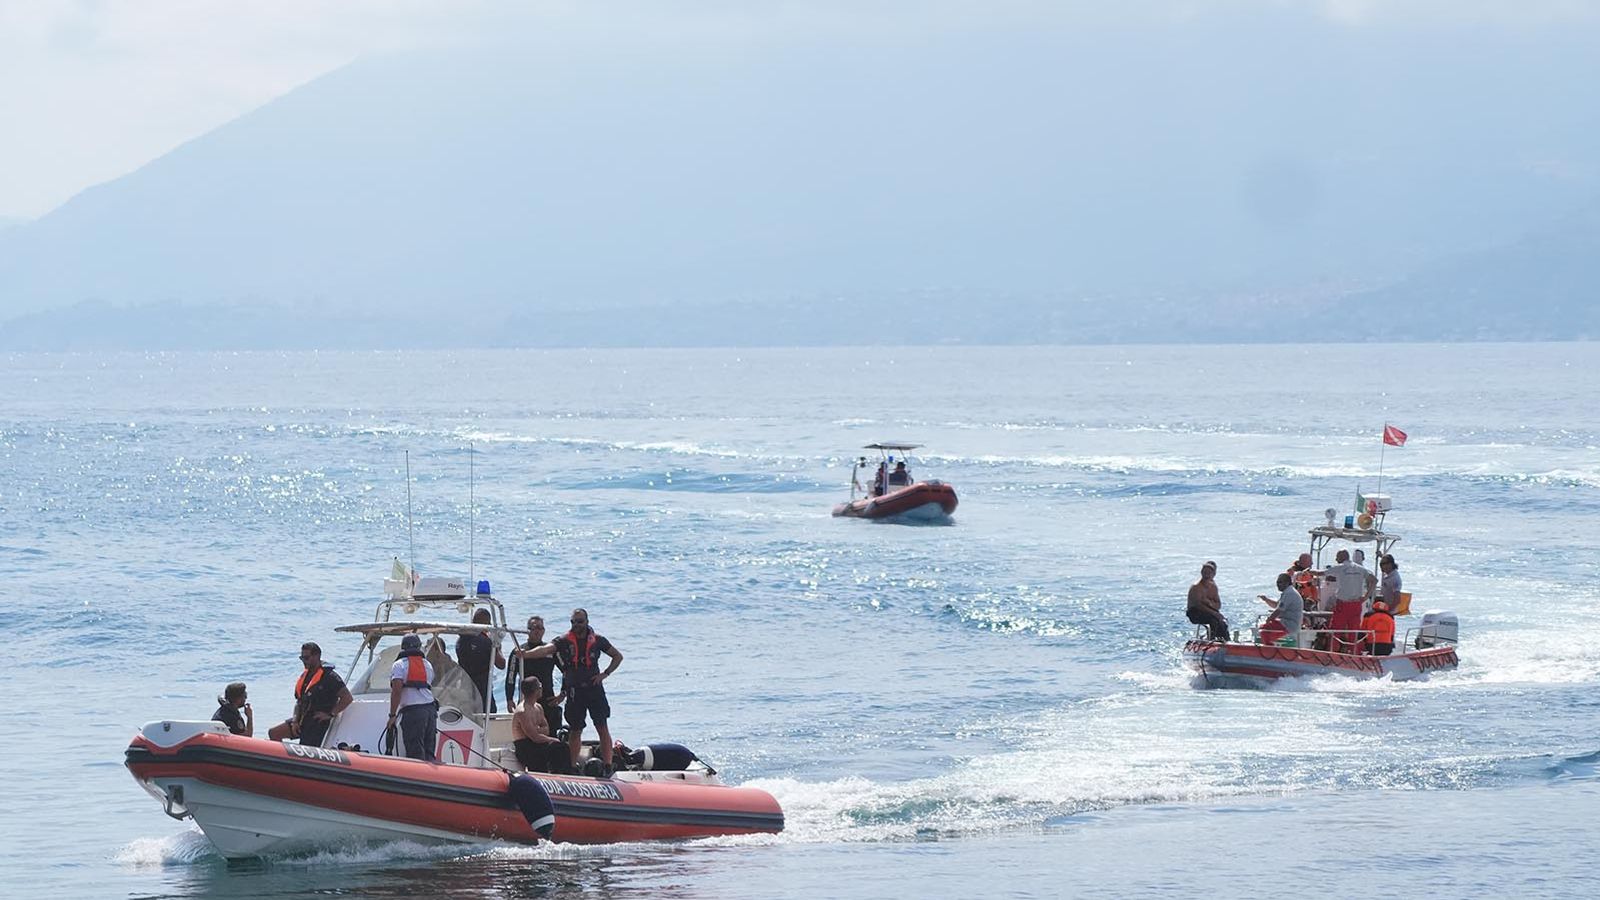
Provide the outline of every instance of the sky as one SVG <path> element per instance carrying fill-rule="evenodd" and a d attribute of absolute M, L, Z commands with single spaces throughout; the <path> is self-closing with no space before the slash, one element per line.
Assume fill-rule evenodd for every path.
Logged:
<path fill-rule="evenodd" d="M 974 21 L 1017 16 L 1046 17 L 1067 28 L 1183 28 L 1203 20 L 1230 16 L 1270 34 L 1272 21 L 1315 20 L 1329 28 L 1382 30 L 1427 27 L 1545 28 L 1600 21 L 1600 4 L 1585 0 L 1134 0 L 1122 3 L 1010 0 L 979 2 L 880 0 L 748 3 L 725 0 L 698 2 L 553 2 L 510 4 L 463 0 L 430 3 L 419 0 L 273 0 L 269 3 L 190 0 L 0 0 L 0 221 L 40 217 L 91 185 L 111 180 L 319 76 L 366 55 L 446 43 L 500 38 L 552 22 L 659 36 L 677 30 L 796 32 L 815 28 L 843 32 L 920 27 L 960 28 Z"/>

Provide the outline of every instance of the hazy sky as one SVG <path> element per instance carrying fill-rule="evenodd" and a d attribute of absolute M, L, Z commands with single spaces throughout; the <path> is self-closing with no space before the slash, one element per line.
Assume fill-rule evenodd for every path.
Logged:
<path fill-rule="evenodd" d="M 1072 28 L 1132 27 L 1180 29 L 1197 20 L 1232 17 L 1270 37 L 1272 22 L 1314 20 L 1331 29 L 1446 27 L 1540 28 L 1600 19 L 1600 3 L 1584 0 L 1132 0 L 1120 3 L 1011 0 L 980 2 L 877 0 L 793 2 L 551 2 L 524 4 L 406 0 L 273 0 L 267 3 L 178 0 L 0 0 L 0 219 L 38 217 L 89 186 L 115 178 L 289 90 L 364 54 L 482 38 L 511 39 L 554 18 L 653 38 L 677 29 L 751 30 L 960 28 L 964 20 L 1043 16 Z"/>

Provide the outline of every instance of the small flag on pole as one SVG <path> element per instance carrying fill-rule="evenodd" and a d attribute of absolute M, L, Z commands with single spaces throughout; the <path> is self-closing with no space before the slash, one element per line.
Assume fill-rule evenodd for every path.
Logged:
<path fill-rule="evenodd" d="M 1391 425 L 1385 424 L 1383 432 L 1383 444 L 1393 446 L 1404 446 L 1407 439 L 1407 434 L 1403 431 Z"/>

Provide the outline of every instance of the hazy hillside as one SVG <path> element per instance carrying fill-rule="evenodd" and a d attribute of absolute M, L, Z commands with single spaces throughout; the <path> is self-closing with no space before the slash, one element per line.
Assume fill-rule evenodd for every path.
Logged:
<path fill-rule="evenodd" d="M 591 33 L 546 35 L 515 44 L 369 59 L 325 77 L 33 222 L 0 231 L 0 316 L 29 316 L 5 328 L 5 346 L 156 341 L 230 346 L 479 343 L 777 343 L 800 339 L 851 342 L 880 302 L 910 309 L 918 335 L 940 340 L 1141 339 L 1216 322 L 1217 313 L 1392 281 L 1453 255 L 1503 244 L 1565 212 L 1600 164 L 1600 138 L 1582 105 L 1560 100 L 1600 73 L 1583 35 L 1528 40 L 1489 29 L 1374 36 L 1285 17 L 1263 42 L 1262 24 L 1217 18 L 1181 29 L 1089 30 L 1043 21 L 828 37 L 677 37 L 656 44 Z M 1517 283 L 1483 281 L 1485 303 L 1498 303 Z"/>

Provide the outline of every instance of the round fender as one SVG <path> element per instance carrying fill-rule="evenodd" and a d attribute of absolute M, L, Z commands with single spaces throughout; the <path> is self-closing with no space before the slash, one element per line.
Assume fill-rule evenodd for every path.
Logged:
<path fill-rule="evenodd" d="M 658 743 L 648 745 L 633 752 L 630 760 L 637 769 L 649 771 L 684 771 L 699 758 L 694 753 L 683 745 L 674 743 Z"/>
<path fill-rule="evenodd" d="M 556 821 L 553 804 L 547 792 L 536 778 L 520 774 L 510 775 L 508 791 L 512 800 L 537 835 L 546 840 L 551 840 Z"/>

